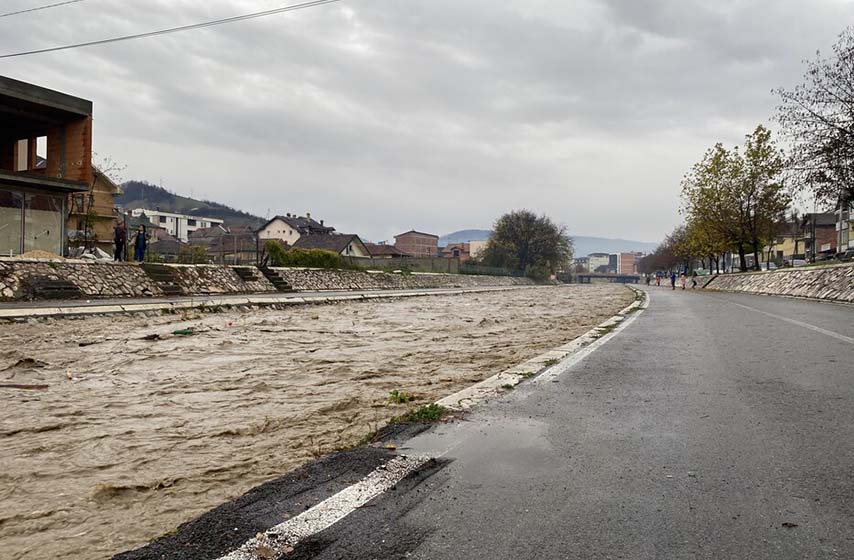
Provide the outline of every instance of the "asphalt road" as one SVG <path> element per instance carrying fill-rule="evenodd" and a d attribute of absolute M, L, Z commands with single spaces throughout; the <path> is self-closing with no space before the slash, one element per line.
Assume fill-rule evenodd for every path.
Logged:
<path fill-rule="evenodd" d="M 287 558 L 342 559 L 775 559 L 854 559 L 854 307 L 789 299 L 708 292 L 676 291 L 652 288 L 649 308 L 601 348 L 565 370 L 553 381 L 533 380 L 470 414 L 464 421 L 443 424 L 411 437 L 413 432 L 388 435 L 398 443 L 398 453 L 430 455 L 438 460 L 329 528 L 299 543 Z M 156 545 L 127 557 L 214 559 L 232 548 L 225 543 L 197 549 L 191 544 L 213 539 L 236 522 L 214 511 Z M 271 526 L 271 503 L 296 494 L 285 487 L 269 496 L 230 509 L 253 521 L 237 534 L 242 538 Z M 280 506 L 280 520 L 301 510 Z M 331 490 L 303 503 L 304 508 L 331 494 Z M 357 463 L 349 454 L 336 460 Z"/>
<path fill-rule="evenodd" d="M 854 558 L 854 307 L 778 298 L 705 292 L 685 292 L 651 288 L 650 307 L 613 340 L 550 383 L 526 385 L 461 422 L 440 427 L 406 442 L 400 453 L 426 453 L 449 460 L 447 466 L 414 487 L 390 493 L 296 548 L 296 558 L 516 559 L 783 559 Z"/>

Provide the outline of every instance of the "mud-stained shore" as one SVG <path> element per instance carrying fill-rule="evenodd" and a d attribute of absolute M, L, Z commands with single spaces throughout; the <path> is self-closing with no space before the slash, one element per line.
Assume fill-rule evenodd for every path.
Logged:
<path fill-rule="evenodd" d="M 321 454 L 356 442 L 407 407 L 388 403 L 393 389 L 416 395 L 415 407 L 449 394 L 576 337 L 630 303 L 634 294 L 623 286 L 595 285 L 293 307 L 288 309 L 129 318 L 116 316 L 1 325 L 0 370 L 0 549 L 2 558 L 97 559 L 139 546 L 199 514 Z"/>

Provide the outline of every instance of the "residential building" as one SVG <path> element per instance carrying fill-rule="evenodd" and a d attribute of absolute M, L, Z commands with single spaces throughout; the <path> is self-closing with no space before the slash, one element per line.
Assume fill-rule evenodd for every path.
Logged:
<path fill-rule="evenodd" d="M 836 254 L 838 238 L 837 225 L 838 214 L 829 212 L 827 213 L 812 213 L 804 214 L 800 223 L 800 238 L 803 244 L 804 257 L 808 260 L 829 256 Z"/>
<path fill-rule="evenodd" d="M 135 209 L 130 212 L 134 217 L 138 217 L 144 214 L 154 223 L 167 230 L 170 234 L 179 240 L 186 243 L 189 238 L 189 234 L 197 229 L 210 227 L 224 224 L 223 220 L 215 218 L 195 216 L 161 211 L 157 209 L 152 210 L 148 209 Z"/>
<path fill-rule="evenodd" d="M 336 252 L 342 256 L 353 257 L 368 258 L 372 255 L 357 234 L 313 234 L 301 236 L 293 245 L 294 248 L 305 249 L 318 249 Z"/>
<path fill-rule="evenodd" d="M 271 239 L 281 241 L 287 246 L 292 246 L 302 237 L 308 235 L 328 235 L 335 232 L 335 228 L 326 226 L 323 220 L 317 221 L 312 218 L 310 212 L 303 217 L 288 213 L 284 216 L 278 215 L 271 219 L 257 231 L 258 239 L 264 241 Z"/>
<path fill-rule="evenodd" d="M 838 204 L 834 214 L 837 220 L 835 226 L 835 230 L 837 234 L 837 245 L 839 254 L 850 250 L 854 250 L 854 236 L 852 236 L 852 230 L 854 230 L 854 222 L 852 222 L 852 215 L 850 209 L 850 203 L 846 202 L 845 204 Z"/>
<path fill-rule="evenodd" d="M 628 253 L 617 253 L 617 262 L 616 273 L 623 275 L 633 275 L 638 273 L 638 261 L 644 255 L 641 253 L 637 253 L 632 252 Z"/>
<path fill-rule="evenodd" d="M 93 165 L 93 173 L 94 179 L 88 193 L 76 193 L 68 197 L 68 217 L 66 223 L 70 246 L 89 248 L 97 247 L 111 255 L 114 251 L 114 229 L 118 215 L 115 209 L 115 197 L 121 193 L 121 188 L 108 176 Z"/>
<path fill-rule="evenodd" d="M 475 241 L 469 241 L 470 255 L 472 259 L 480 259 L 484 252 L 489 242 L 485 240 L 479 240 Z"/>
<path fill-rule="evenodd" d="M 618 272 L 619 264 L 619 256 L 616 254 L 609 254 L 609 261 L 607 273 L 611 274 L 615 274 Z"/>
<path fill-rule="evenodd" d="M 573 259 L 573 270 L 576 272 L 590 272 L 590 257 L 579 257 Z"/>
<path fill-rule="evenodd" d="M 438 244 L 439 236 L 414 230 L 409 231 L 395 236 L 395 245 L 398 249 L 415 257 L 435 257 L 439 255 Z"/>
<path fill-rule="evenodd" d="M 189 234 L 189 245 L 204 248 L 212 261 L 223 264 L 235 264 L 240 265 L 256 263 L 259 245 L 255 230 L 248 226 L 242 226 L 227 228 L 220 225 L 213 227 L 199 229 Z"/>
<path fill-rule="evenodd" d="M 148 241 L 147 252 L 150 258 L 156 256 L 156 258 L 161 259 L 166 262 L 180 262 L 183 255 L 188 245 L 184 243 L 164 229 L 160 228 L 156 228 L 149 230 L 147 228 L 147 237 Z M 130 236 L 132 240 L 135 233 L 131 232 Z"/>
<path fill-rule="evenodd" d="M 603 273 L 608 271 L 610 263 L 610 255 L 607 253 L 592 253 L 587 256 L 588 262 L 588 270 L 593 273 Z"/>
<path fill-rule="evenodd" d="M 446 258 L 458 258 L 461 264 L 471 259 L 470 243 L 452 243 L 440 249 L 440 256 Z"/>
<path fill-rule="evenodd" d="M 376 244 L 372 243 L 365 243 L 365 245 L 372 258 L 377 259 L 389 259 L 410 257 L 411 255 L 399 250 L 396 246 L 383 243 Z"/>
<path fill-rule="evenodd" d="M 92 153 L 92 102 L 27 83 L 0 76 L 0 255 L 17 255 L 36 250 L 64 256 L 67 247 L 66 224 L 69 196 L 88 192 L 93 184 Z M 39 157 L 45 158 L 43 165 L 39 166 Z"/>

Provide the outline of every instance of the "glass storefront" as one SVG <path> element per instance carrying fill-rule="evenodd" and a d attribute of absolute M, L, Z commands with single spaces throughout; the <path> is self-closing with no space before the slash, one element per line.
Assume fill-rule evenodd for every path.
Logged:
<path fill-rule="evenodd" d="M 14 192 L 0 189 L 0 255 L 5 256 L 10 256 L 20 254 L 22 247 L 22 239 L 23 195 L 18 192 Z"/>
<path fill-rule="evenodd" d="M 46 251 L 58 255 L 62 255 L 64 226 L 63 195 L 23 192 L 0 188 L 0 255 L 6 256 L 15 255 L 34 250 Z"/>

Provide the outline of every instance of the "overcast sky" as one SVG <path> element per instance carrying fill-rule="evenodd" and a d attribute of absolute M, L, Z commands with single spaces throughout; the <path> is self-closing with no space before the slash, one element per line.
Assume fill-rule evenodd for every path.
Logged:
<path fill-rule="evenodd" d="M 489 227 L 498 215 L 510 209 L 528 208 L 567 225 L 571 233 L 657 241 L 676 224 L 680 176 L 716 141 L 735 144 L 759 122 L 769 124 L 777 102 L 771 88 L 796 85 L 803 75 L 802 60 L 830 47 L 845 24 L 854 23 L 854 1 L 838 0 L 347 0 L 339 3 L 214 28 L 97 47 L 0 60 L 0 74 L 93 100 L 95 113 L 94 149 L 126 165 L 122 178 L 159 182 L 176 193 L 219 201 L 260 215 L 308 212 L 347 233 L 378 241 L 412 228 L 442 234 L 460 229 Z M 77 4 L 0 19 L 0 52 L 5 53 L 142 32 L 278 7 L 296 0 L 86 0 Z M 47 0 L 1 0 L 0 13 L 51 3 Z"/>

